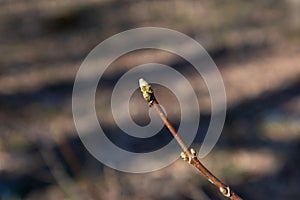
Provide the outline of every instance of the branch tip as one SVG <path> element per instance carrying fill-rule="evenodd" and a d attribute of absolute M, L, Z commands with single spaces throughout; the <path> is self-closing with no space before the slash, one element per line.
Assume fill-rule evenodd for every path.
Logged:
<path fill-rule="evenodd" d="M 139 86 L 142 93 L 144 99 L 148 102 L 149 106 L 153 106 L 165 124 L 182 149 L 183 151 L 180 155 L 182 159 L 195 167 L 214 185 L 219 188 L 219 190 L 223 196 L 227 197 L 231 200 L 242 200 L 241 198 L 232 191 L 231 191 L 229 187 L 224 184 L 215 176 L 201 163 L 197 157 L 196 152 L 192 147 L 189 151 L 181 139 L 177 134 L 177 133 L 174 128 L 169 121 L 161 108 L 158 103 L 154 95 L 154 93 L 152 89 L 150 84 L 148 84 L 143 78 L 139 78 Z"/>
<path fill-rule="evenodd" d="M 153 103 L 153 102 L 155 99 L 152 88 L 151 89 L 151 85 L 146 82 L 143 78 L 140 78 L 139 81 L 139 86 L 141 91 L 143 95 L 143 97 L 149 104 L 150 107 Z"/>

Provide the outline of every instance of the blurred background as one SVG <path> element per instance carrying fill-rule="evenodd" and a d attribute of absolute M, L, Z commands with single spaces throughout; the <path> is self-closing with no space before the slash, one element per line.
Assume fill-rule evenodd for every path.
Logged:
<path fill-rule="evenodd" d="M 180 159 L 168 167 L 151 173 L 141 174 L 132 174 L 119 172 L 104 166 L 89 154 L 79 139 L 73 122 L 71 105 L 72 89 L 76 73 L 82 61 L 93 48 L 105 39 L 117 33 L 133 28 L 147 26 L 158 26 L 172 29 L 185 33 L 200 42 L 210 54 L 219 68 L 226 88 L 228 108 L 224 130 L 217 144 L 211 153 L 202 160 L 207 167 L 245 199 L 300 199 L 300 47 L 300 0 L 283 0 L 247 1 L 239 0 L 203 1 L 189 0 L 185 1 L 81 0 L 40 1 L 2 0 L 0 4 L 0 199 L 132 199 L 161 200 L 176 199 L 180 200 L 195 199 L 207 200 L 224 199 L 210 183 L 194 169 Z M 110 111 L 109 97 L 114 84 L 123 73 L 137 65 L 150 62 L 158 62 L 165 63 L 184 73 L 193 84 L 200 102 L 201 112 L 201 120 L 199 134 L 193 145 L 200 145 L 210 117 L 209 95 L 203 81 L 196 79 L 188 64 L 170 53 L 153 50 L 132 53 L 121 57 L 108 68 L 96 96 L 96 104 L 99 120 L 116 142 L 126 143 L 119 130 L 115 128 Z M 133 97 L 133 101 L 140 102 L 139 107 L 131 106 L 133 118 L 140 124 L 147 124 L 149 120 L 145 114 L 147 106 L 138 92 Z M 164 92 L 165 88 L 157 87 L 158 95 L 174 124 L 178 125 L 178 107 L 167 103 L 171 94 Z"/>

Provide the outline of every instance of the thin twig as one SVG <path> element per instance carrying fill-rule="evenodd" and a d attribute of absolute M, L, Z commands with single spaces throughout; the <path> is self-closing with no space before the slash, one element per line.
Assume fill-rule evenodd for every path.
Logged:
<path fill-rule="evenodd" d="M 149 106 L 153 106 L 160 117 L 178 143 L 182 149 L 183 151 L 181 154 L 182 159 L 186 161 L 190 164 L 197 168 L 208 180 L 210 182 L 220 189 L 219 190 L 223 196 L 224 196 L 232 200 L 242 200 L 242 198 L 240 197 L 231 190 L 228 186 L 223 183 L 204 166 L 199 160 L 196 155 L 196 151 L 193 149 L 188 150 L 188 149 L 179 136 L 176 131 L 167 118 L 159 104 L 150 85 L 144 79 L 140 79 L 139 82 L 140 88 L 144 98 L 149 104 Z"/>

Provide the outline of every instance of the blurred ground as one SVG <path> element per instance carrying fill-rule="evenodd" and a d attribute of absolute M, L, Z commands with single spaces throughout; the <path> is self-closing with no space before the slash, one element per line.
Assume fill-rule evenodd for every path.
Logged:
<path fill-rule="evenodd" d="M 115 0 L 39 1 L 35 0 L 25 1 L 12 0 L 0 2 L 0 177 L 0 199 L 183 199 L 222 199 L 207 181 L 193 169 L 180 160 L 168 167 L 158 171 L 141 175 L 117 172 L 104 166 L 93 158 L 84 148 L 78 137 L 74 127 L 71 108 L 71 97 L 74 78 L 81 63 L 90 50 L 106 38 L 121 31 L 142 26 L 159 26 L 181 31 L 199 41 L 210 54 L 218 66 L 224 80 L 228 101 L 228 111 L 224 130 L 215 148 L 203 161 L 205 165 L 231 186 L 245 199 L 300 199 L 300 172 L 300 65 L 300 2 L 296 0 L 235 1 L 119 1 Z M 101 94 L 97 94 L 96 105 L 100 120 L 111 132 L 117 133 L 111 119 L 106 98 L 110 93 L 114 83 L 124 72 L 138 64 L 156 61 L 167 63 L 177 69 L 183 70 L 195 87 L 200 102 L 202 118 L 204 122 L 199 131 L 204 130 L 210 115 L 209 98 L 205 85 L 190 72 L 187 64 L 165 52 L 151 51 L 144 51 L 131 54 L 116 61 L 106 74 Z M 178 111 L 171 106 L 166 108 L 172 118 L 176 119 Z M 161 95 L 160 100 L 163 105 L 168 97 Z M 201 137 L 195 140 L 195 145 L 199 145 Z M 133 115 L 140 116 L 133 107 Z"/>

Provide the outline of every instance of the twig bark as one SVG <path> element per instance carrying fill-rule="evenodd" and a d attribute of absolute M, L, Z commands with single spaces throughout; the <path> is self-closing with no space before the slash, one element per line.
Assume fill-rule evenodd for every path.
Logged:
<path fill-rule="evenodd" d="M 176 131 L 167 118 L 159 104 L 150 85 L 144 80 L 140 78 L 139 82 L 140 88 L 144 98 L 149 104 L 149 106 L 153 106 L 166 126 L 169 130 L 178 143 L 182 149 L 183 151 L 181 154 L 182 159 L 186 161 L 190 164 L 197 168 L 208 180 L 210 182 L 217 187 L 218 187 L 222 195 L 232 200 L 242 200 L 242 198 L 240 197 L 234 192 L 226 185 L 222 182 L 205 167 L 199 160 L 196 155 L 196 151 L 193 149 L 188 150 L 188 149 L 184 143 L 178 135 Z"/>

